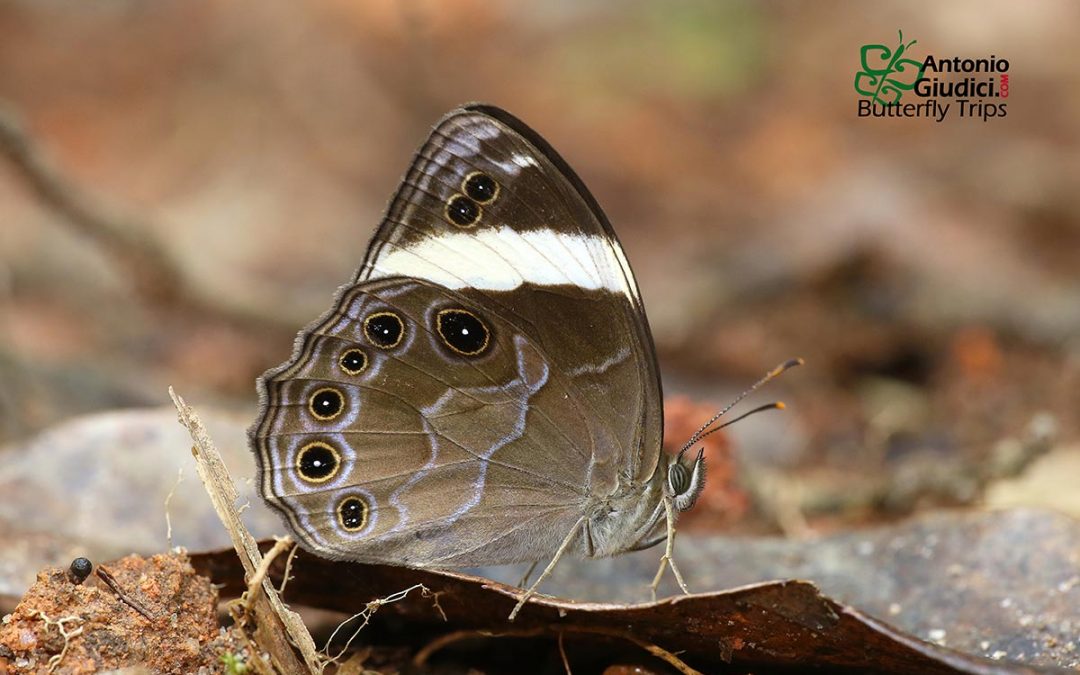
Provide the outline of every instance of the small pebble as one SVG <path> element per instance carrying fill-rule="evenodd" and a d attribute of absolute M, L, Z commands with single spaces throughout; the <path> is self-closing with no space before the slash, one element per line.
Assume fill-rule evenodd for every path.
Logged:
<path fill-rule="evenodd" d="M 70 563 L 69 571 L 72 581 L 76 584 L 81 584 L 90 574 L 93 570 L 93 565 L 91 561 L 84 557 L 77 557 Z"/>

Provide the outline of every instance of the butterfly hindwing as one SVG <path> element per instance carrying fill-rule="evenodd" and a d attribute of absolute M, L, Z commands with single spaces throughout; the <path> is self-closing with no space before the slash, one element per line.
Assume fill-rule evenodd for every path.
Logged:
<path fill-rule="evenodd" d="M 261 460 L 264 491 L 312 547 L 333 556 L 376 562 L 464 564 L 516 561 L 530 557 L 500 537 L 512 531 L 526 534 L 530 545 L 573 525 L 588 497 L 587 479 L 594 447 L 610 440 L 592 437 L 586 411 L 563 376 L 553 373 L 542 352 L 498 313 L 478 307 L 464 294 L 414 280 L 387 280 L 356 285 L 342 292 L 337 307 L 306 335 L 295 361 L 265 379 L 266 410 L 254 436 Z M 342 505 L 352 499 L 361 514 L 354 526 L 343 520 Z"/>

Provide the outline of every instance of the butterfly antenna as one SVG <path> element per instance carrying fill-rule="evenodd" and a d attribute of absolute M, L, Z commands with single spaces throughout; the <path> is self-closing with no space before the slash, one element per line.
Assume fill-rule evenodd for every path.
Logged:
<path fill-rule="evenodd" d="M 684 452 L 695 443 L 706 436 L 737 421 L 757 412 L 770 409 L 783 409 L 784 405 L 779 402 L 760 407 L 742 415 L 710 431 L 707 431 L 717 420 L 728 412 L 743 399 L 774 378 L 789 369 L 803 364 L 804 360 L 800 358 L 795 358 L 784 362 L 767 373 L 750 387 L 741 393 L 730 403 L 711 418 L 697 430 L 680 450 L 680 454 Z"/>
<path fill-rule="evenodd" d="M 697 441 L 736 423 L 752 415 L 769 410 L 782 410 L 787 407 L 782 401 L 776 401 L 771 403 L 763 405 L 741 414 L 734 418 L 701 434 L 697 437 Z"/>

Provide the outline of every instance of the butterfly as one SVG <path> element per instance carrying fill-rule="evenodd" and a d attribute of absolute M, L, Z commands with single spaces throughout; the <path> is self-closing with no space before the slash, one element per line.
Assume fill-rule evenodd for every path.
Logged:
<path fill-rule="evenodd" d="M 664 455 L 661 379 L 640 292 L 621 244 L 599 205 L 572 169 L 542 137 L 509 113 L 490 105 L 474 104 L 455 109 L 437 123 L 404 176 L 352 282 L 340 289 L 330 310 L 299 333 L 292 357 L 257 380 L 262 408 L 248 435 L 257 460 L 260 491 L 306 548 L 327 558 L 418 567 L 468 567 L 551 560 L 544 572 L 520 600 L 517 611 L 565 553 L 602 558 L 668 541 L 657 581 L 668 563 L 685 591 L 671 548 L 676 514 L 691 507 L 705 484 L 704 458 Z"/>

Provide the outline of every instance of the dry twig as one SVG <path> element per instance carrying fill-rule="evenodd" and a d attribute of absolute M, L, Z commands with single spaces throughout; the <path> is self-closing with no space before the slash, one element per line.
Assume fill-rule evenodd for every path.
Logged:
<path fill-rule="evenodd" d="M 115 578 L 103 565 L 99 564 L 95 570 L 96 575 L 110 588 L 119 599 L 149 621 L 154 621 L 156 617 L 148 609 L 125 592 Z"/>
<path fill-rule="evenodd" d="M 236 505 L 238 498 L 235 487 L 217 449 L 194 411 L 170 387 L 169 392 L 178 411 L 179 420 L 188 430 L 194 443 L 192 451 L 196 459 L 197 471 L 209 494 L 215 510 L 229 533 L 245 571 L 245 578 L 255 580 L 263 560 L 256 541 L 240 520 Z M 298 615 L 286 608 L 269 578 L 262 576 L 261 583 L 254 590 L 254 599 L 250 595 L 245 603 L 250 602 L 255 622 L 255 640 L 257 648 L 253 653 L 267 652 L 279 672 L 296 673 L 321 673 L 324 666 L 309 632 Z M 245 610 L 240 617 L 241 624 L 245 624 L 249 613 Z M 290 645 L 295 645 L 302 660 L 297 659 Z"/>
<path fill-rule="evenodd" d="M 368 603 L 364 610 L 351 616 L 345 620 L 339 623 L 328 639 L 324 651 L 329 657 L 329 647 L 339 631 L 352 620 L 362 617 L 362 623 L 353 632 L 337 654 L 330 657 L 330 661 L 336 663 L 348 650 L 352 642 L 368 624 L 371 618 L 382 606 L 403 600 L 414 590 L 419 590 L 424 597 L 432 597 L 435 607 L 440 612 L 445 622 L 447 618 L 438 601 L 438 593 L 434 593 L 421 583 L 392 594 L 383 598 L 379 598 Z"/>

